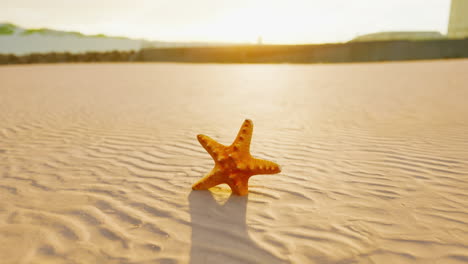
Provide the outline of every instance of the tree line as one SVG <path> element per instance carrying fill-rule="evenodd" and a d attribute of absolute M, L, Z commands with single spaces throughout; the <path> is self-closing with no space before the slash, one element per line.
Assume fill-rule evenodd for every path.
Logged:
<path fill-rule="evenodd" d="M 449 39 L 418 41 L 410 41 L 406 40 L 390 41 L 355 42 L 328 44 L 302 45 L 257 45 L 206 47 L 149 48 L 142 49 L 138 51 L 113 51 L 107 52 L 65 53 L 35 53 L 19 56 L 11 54 L 4 55 L 0 54 L 0 64 L 62 63 L 101 62 L 179 62 L 202 63 L 330 63 L 353 62 L 390 61 L 441 59 L 454 58 L 468 58 L 468 38 L 466 39 Z"/>
<path fill-rule="evenodd" d="M 135 51 L 111 51 L 109 52 L 97 52 L 75 53 L 66 52 L 34 53 L 24 55 L 6 54 L 0 54 L 0 64 L 21 64 L 44 63 L 59 63 L 82 62 L 125 62 L 138 61 L 139 53 Z"/>

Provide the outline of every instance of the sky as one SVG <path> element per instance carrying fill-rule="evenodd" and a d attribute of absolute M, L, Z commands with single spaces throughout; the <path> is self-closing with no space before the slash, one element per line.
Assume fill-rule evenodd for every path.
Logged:
<path fill-rule="evenodd" d="M 382 31 L 437 31 L 446 34 L 449 17 L 450 0 L 0 0 L 0 22 L 10 22 L 28 28 L 36 28 L 45 27 L 55 29 L 81 32 L 87 34 L 100 34 L 168 41 L 203 41 L 253 43 L 261 37 L 264 43 L 281 44 L 324 43 L 347 41 L 359 35 Z"/>

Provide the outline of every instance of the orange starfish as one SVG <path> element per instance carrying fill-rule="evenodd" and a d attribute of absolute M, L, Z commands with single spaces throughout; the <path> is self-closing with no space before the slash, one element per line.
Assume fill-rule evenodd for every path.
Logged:
<path fill-rule="evenodd" d="M 243 124 L 234 142 L 229 146 L 222 145 L 206 135 L 198 135 L 197 137 L 200 143 L 212 157 L 215 162 L 214 168 L 204 177 L 192 186 L 192 190 L 206 190 L 217 185 L 224 183 L 228 184 L 234 194 L 240 195 L 244 195 L 248 194 L 248 181 L 251 176 L 259 174 L 275 174 L 281 171 L 279 165 L 270 161 L 253 158 L 250 153 L 250 146 L 253 130 L 253 124 L 251 120 L 246 119 Z"/>

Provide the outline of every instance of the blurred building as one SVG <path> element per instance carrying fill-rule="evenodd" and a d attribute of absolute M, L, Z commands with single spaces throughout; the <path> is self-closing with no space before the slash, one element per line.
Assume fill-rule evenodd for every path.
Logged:
<path fill-rule="evenodd" d="M 360 41 L 364 42 L 369 41 L 382 41 L 405 40 L 430 40 L 441 39 L 445 37 L 440 32 L 432 31 L 425 32 L 423 31 L 400 31 L 402 32 L 396 31 L 391 31 L 389 32 L 380 32 L 362 35 L 355 38 L 351 41 Z"/>
<path fill-rule="evenodd" d="M 448 31 L 448 38 L 468 38 L 468 0 L 452 0 L 451 5 L 450 17 Z"/>

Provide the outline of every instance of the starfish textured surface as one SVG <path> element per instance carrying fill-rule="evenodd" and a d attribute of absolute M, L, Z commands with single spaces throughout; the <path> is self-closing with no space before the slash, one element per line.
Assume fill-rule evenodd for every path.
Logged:
<path fill-rule="evenodd" d="M 204 177 L 192 186 L 192 190 L 206 190 L 217 185 L 225 183 L 229 185 L 233 193 L 237 195 L 248 195 L 248 181 L 251 176 L 261 174 L 275 174 L 281 172 L 280 166 L 273 162 L 252 157 L 250 153 L 250 146 L 253 130 L 253 122 L 247 118 L 241 127 L 237 136 L 233 143 L 229 146 L 222 145 L 206 135 L 198 135 L 197 137 L 200 143 L 212 157 L 215 162 L 214 168 Z"/>

